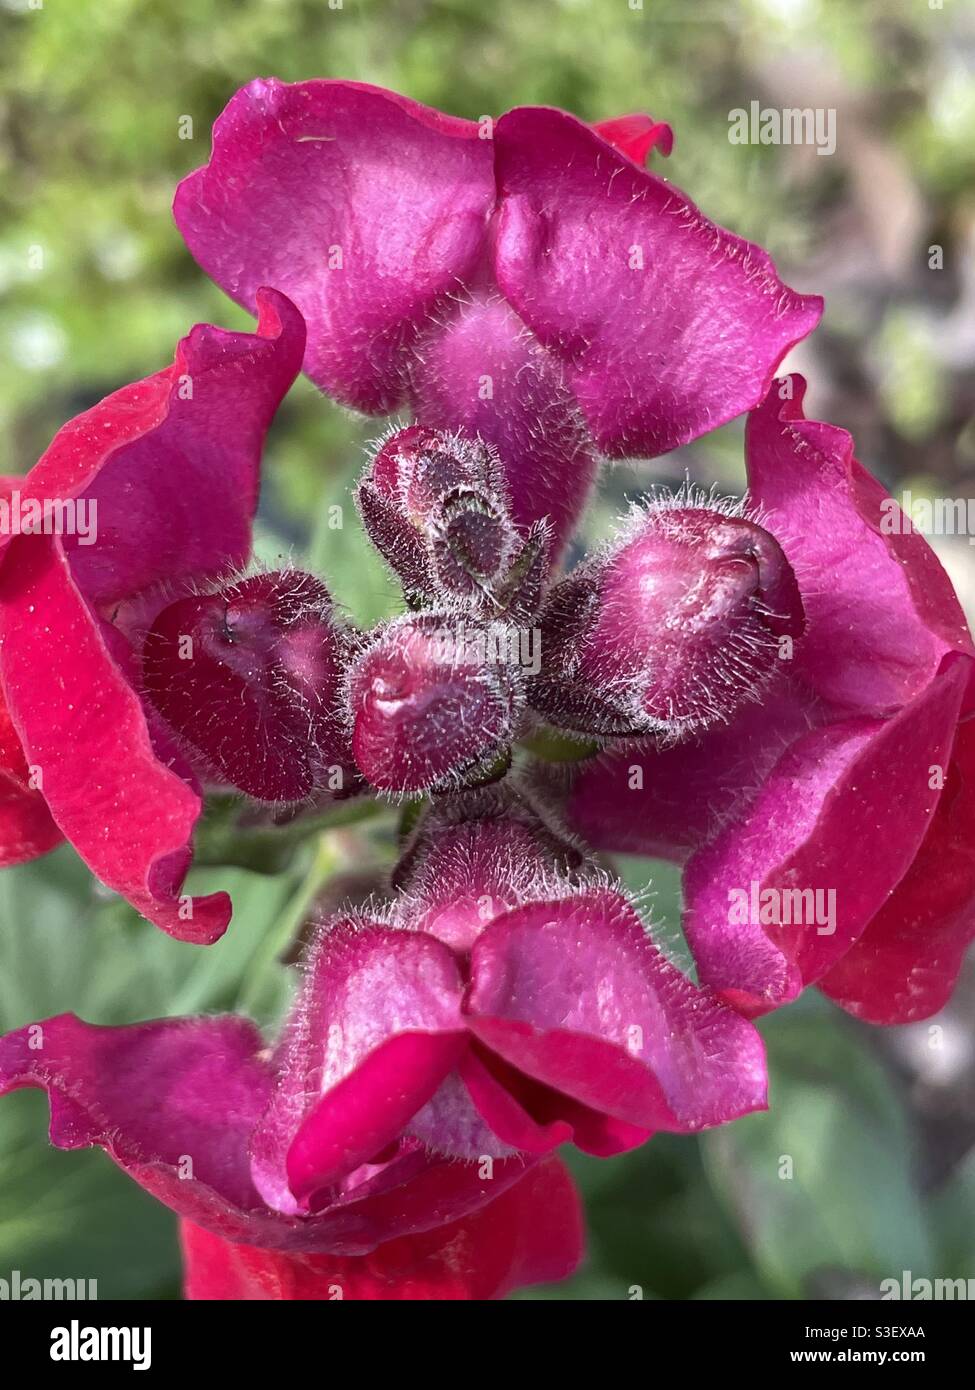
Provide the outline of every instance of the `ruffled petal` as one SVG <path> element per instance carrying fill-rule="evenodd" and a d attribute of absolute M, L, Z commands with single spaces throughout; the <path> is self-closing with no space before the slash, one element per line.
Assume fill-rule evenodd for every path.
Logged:
<path fill-rule="evenodd" d="M 886 721 L 859 719 L 816 730 L 797 740 L 775 767 L 747 815 L 735 821 L 691 859 L 685 873 L 685 932 L 702 981 L 747 1013 L 760 1013 L 794 999 L 805 985 L 816 981 L 846 953 L 907 871 L 930 824 L 940 793 L 931 786 L 931 766 L 947 766 L 970 665 L 967 659 L 953 656 L 931 688 L 894 718 Z"/>
<path fill-rule="evenodd" d="M 41 770 L 45 800 L 56 823 L 97 877 L 125 898 L 149 920 L 179 939 L 207 945 L 221 936 L 231 918 L 230 900 L 224 892 L 196 899 L 180 892 L 190 861 L 193 829 L 203 807 L 199 791 L 169 767 L 155 748 L 141 702 L 122 664 L 115 632 L 97 619 L 80 593 L 65 554 L 45 538 L 20 539 L 1 579 L 3 635 L 0 666 L 5 694 L 28 762 Z"/>
<path fill-rule="evenodd" d="M 581 1259 L 583 1238 L 581 1205 L 568 1172 L 553 1158 L 529 1171 L 521 1180 L 482 1211 L 420 1235 L 404 1237 L 382 1245 L 370 1255 L 354 1258 L 318 1255 L 289 1255 L 229 1243 L 187 1221 L 181 1225 L 186 1297 L 191 1300 L 402 1300 L 406 1301 L 491 1299 L 528 1284 L 558 1280 L 572 1273 Z"/>
<path fill-rule="evenodd" d="M 119 1028 L 92 1026 L 67 1013 L 20 1029 L 0 1039 L 0 1094 L 28 1085 L 48 1091 L 51 1113 L 50 1140 L 64 1150 L 99 1144 L 122 1169 L 167 1204 L 196 1220 L 211 1219 L 229 1230 L 238 1229 L 229 1214 L 260 1208 L 260 1201 L 251 1181 L 247 1160 L 247 1139 L 268 1100 L 273 1080 L 259 1032 L 250 1021 L 233 1016 L 163 1020 Z"/>
<path fill-rule="evenodd" d="M 471 987 L 466 1006 L 469 1027 L 481 1042 L 517 1069 L 588 1107 L 642 1130 L 694 1131 L 764 1106 L 766 1081 L 763 1045 L 754 1027 L 695 987 L 653 946 L 632 909 L 614 892 L 595 890 L 566 899 L 528 904 L 499 918 L 486 929 L 472 951 Z"/>
<path fill-rule="evenodd" d="M 853 440 L 844 429 L 803 418 L 804 378 L 795 375 L 774 383 L 764 404 L 749 417 L 746 440 L 750 500 L 762 508 L 763 522 L 777 537 L 800 582 L 808 628 L 795 653 L 793 673 L 840 710 L 865 714 L 888 714 L 928 686 L 948 650 L 975 651 L 960 605 L 935 554 L 918 531 L 898 534 L 905 519 L 890 497 L 853 456 Z"/>
<path fill-rule="evenodd" d="M 23 496 L 85 500 L 97 525 L 95 544 L 85 545 L 81 536 L 23 534 L 13 539 L 0 570 L 0 672 L 7 706 L 28 763 L 41 769 L 45 801 L 56 824 L 97 876 L 163 929 L 182 939 L 206 944 L 220 936 L 230 919 L 230 905 L 225 893 L 195 901 L 179 893 L 190 859 L 190 839 L 202 805 L 197 788 L 174 770 L 172 753 L 153 734 L 133 684 L 137 679 L 127 641 L 108 621 L 114 605 L 151 585 L 182 580 L 202 581 L 243 560 L 249 552 L 251 520 L 257 500 L 261 445 L 274 411 L 299 369 L 304 338 L 302 320 L 286 298 L 262 291 L 258 334 L 236 334 L 200 325 L 180 345 L 173 368 L 120 391 L 64 427 L 22 486 Z"/>
<path fill-rule="evenodd" d="M 496 278 L 507 299 L 540 340 L 567 365 L 571 385 L 600 448 L 614 456 L 659 454 L 683 444 L 761 402 L 784 353 L 814 328 L 823 310 L 820 298 L 792 293 L 778 278 L 766 252 L 710 223 L 682 193 L 655 175 L 643 171 L 575 117 L 549 108 L 518 108 L 497 121 L 494 143 L 502 207 L 496 252 Z"/>
<path fill-rule="evenodd" d="M 274 1249 L 360 1255 L 389 1240 L 455 1222 L 497 1198 L 525 1174 L 525 1159 L 495 1161 L 489 1174 L 477 1164 L 431 1157 L 418 1145 L 404 1145 L 391 1161 L 354 1174 L 326 1209 L 314 1216 L 285 1215 L 266 1207 L 252 1181 L 247 1141 L 272 1095 L 274 1071 L 259 1033 L 249 1021 L 236 1017 L 176 1018 L 118 1028 L 95 1027 L 67 1014 L 25 1027 L 0 1039 L 0 1094 L 28 1085 L 47 1091 L 51 1108 L 51 1142 L 62 1149 L 99 1145 L 128 1175 L 175 1212 L 227 1240 Z"/>
<path fill-rule="evenodd" d="M 634 113 L 596 123 L 592 127 L 601 137 L 642 168 L 650 154 L 655 150 L 665 157 L 669 157 L 673 150 L 674 134 L 671 126 L 665 122 L 655 122 L 650 116 L 643 113 Z"/>
<path fill-rule="evenodd" d="M 280 403 L 299 371 L 304 344 L 304 324 L 291 302 L 275 291 L 260 290 L 257 333 L 236 333 L 200 324 L 178 345 L 173 366 L 118 391 L 64 426 L 20 486 L 23 498 L 81 499 L 94 525 L 92 543 L 75 534 L 60 540 L 87 601 L 104 609 L 159 583 L 202 582 L 238 566 L 249 556 L 251 522 L 257 505 L 262 441 Z"/>
<path fill-rule="evenodd" d="M 190 250 L 204 270 L 237 302 L 253 310 L 257 287 L 271 283 L 290 295 L 309 325 L 305 372 L 325 391 L 357 409 L 378 414 L 394 409 L 404 397 L 410 349 L 418 332 L 481 259 L 487 221 L 495 201 L 492 141 L 479 138 L 479 128 L 375 87 L 344 81 L 316 80 L 292 84 L 258 78 L 235 95 L 215 125 L 210 163 L 184 180 L 177 191 L 173 214 Z"/>

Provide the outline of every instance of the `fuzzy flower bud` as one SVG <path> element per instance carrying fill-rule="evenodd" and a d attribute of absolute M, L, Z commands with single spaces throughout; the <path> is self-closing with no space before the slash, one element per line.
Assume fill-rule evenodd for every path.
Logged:
<path fill-rule="evenodd" d="M 319 580 L 297 570 L 256 575 L 208 595 L 182 599 L 164 609 L 154 621 L 143 650 L 143 683 L 151 701 L 205 775 L 214 776 L 264 802 L 295 802 L 318 792 L 347 790 L 350 756 L 336 702 L 349 640 L 334 622 L 329 594 Z"/>
<path fill-rule="evenodd" d="M 352 726 L 352 748 L 359 770 L 379 790 L 410 793 L 459 785 L 463 780 L 485 775 L 505 752 L 512 736 L 518 702 L 517 676 L 504 660 L 496 660 L 487 642 L 477 641 L 481 629 L 458 624 L 449 614 L 427 613 L 400 619 L 388 625 L 353 665 L 347 685 L 347 703 Z"/>
<path fill-rule="evenodd" d="M 742 516 L 683 502 L 672 506 L 657 506 L 638 514 L 624 542 L 582 566 L 553 590 L 541 615 L 543 671 L 528 690 L 530 703 L 556 725 L 601 736 L 660 735 L 674 739 L 718 721 L 724 721 L 765 687 L 803 629 L 803 609 L 795 576 L 777 541 L 760 526 Z"/>
<path fill-rule="evenodd" d="M 414 426 L 394 433 L 381 447 L 358 492 L 360 510 L 369 535 L 412 596 L 487 601 L 496 608 L 511 597 L 512 580 L 530 565 L 541 540 L 547 556 L 547 536 L 534 535 L 525 543 L 511 517 L 507 483 L 497 451 L 476 438 Z"/>

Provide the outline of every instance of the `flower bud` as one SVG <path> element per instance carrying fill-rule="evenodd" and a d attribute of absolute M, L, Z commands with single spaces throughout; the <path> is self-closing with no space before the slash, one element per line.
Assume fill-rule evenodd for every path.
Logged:
<path fill-rule="evenodd" d="M 214 777 L 264 802 L 295 802 L 318 792 L 348 790 L 351 758 L 337 702 L 349 639 L 334 623 L 329 593 L 318 580 L 297 570 L 256 575 L 208 595 L 183 599 L 168 606 L 157 616 L 144 645 L 141 670 L 147 695 L 206 776 Z"/>
<path fill-rule="evenodd" d="M 371 539 L 402 580 L 408 593 L 423 598 L 459 598 L 497 605 L 524 543 L 510 515 L 507 484 L 497 451 L 476 439 L 414 426 L 393 434 L 379 451 L 367 476 L 360 482 L 358 496 L 362 518 Z"/>
<path fill-rule="evenodd" d="M 674 739 L 719 720 L 725 721 L 764 688 L 804 627 L 803 609 L 796 578 L 777 541 L 761 527 L 743 517 L 692 505 L 653 508 L 641 514 L 624 543 L 580 567 L 552 591 L 541 615 L 543 672 L 529 687 L 528 702 L 554 724 L 580 732 L 614 736 L 659 734 Z"/>
<path fill-rule="evenodd" d="M 452 786 L 487 775 L 509 746 L 518 702 L 516 673 L 473 640 L 479 629 L 453 625 L 449 614 L 429 613 L 392 622 L 360 657 L 350 672 L 346 699 L 353 728 L 352 747 L 356 762 L 364 777 L 379 790 L 409 793 Z"/>

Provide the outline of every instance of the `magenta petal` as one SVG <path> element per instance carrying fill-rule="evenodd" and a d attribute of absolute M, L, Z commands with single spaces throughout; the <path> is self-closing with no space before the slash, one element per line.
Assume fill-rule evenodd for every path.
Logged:
<path fill-rule="evenodd" d="M 232 1211 L 240 1212 L 261 1207 L 248 1170 L 247 1139 L 270 1095 L 273 1073 L 261 1055 L 264 1043 L 252 1022 L 236 1017 L 169 1019 L 126 1027 L 97 1027 L 65 1014 L 20 1029 L 0 1039 L 0 1094 L 28 1085 L 46 1090 L 51 1104 L 50 1142 L 64 1150 L 100 1144 L 116 1163 L 153 1194 L 182 1213 L 226 1229 Z"/>
<path fill-rule="evenodd" d="M 414 377 L 414 400 L 418 417 L 435 428 L 464 430 L 495 444 L 505 468 L 514 518 L 526 531 L 538 519 L 549 518 L 555 536 L 551 559 L 557 561 L 587 502 L 596 470 L 596 461 L 560 362 L 545 351 L 504 300 L 473 296 L 421 342 Z"/>
<path fill-rule="evenodd" d="M 567 1170 L 555 1159 L 534 1166 L 485 1209 L 424 1232 L 388 1241 L 366 1258 L 315 1254 L 289 1254 L 227 1242 L 188 1222 L 182 1223 L 181 1236 L 186 1271 L 185 1292 L 188 1299 L 227 1300 L 332 1300 L 339 1290 L 344 1301 L 490 1299 L 526 1284 L 561 1279 L 573 1271 L 581 1258 L 583 1237 L 580 1204 Z"/>
<path fill-rule="evenodd" d="M 893 510 L 898 525 L 902 517 L 883 488 L 855 459 L 850 434 L 832 425 L 803 419 L 804 379 L 794 375 L 774 384 L 764 404 L 749 417 L 746 436 L 750 499 L 762 508 L 765 524 L 776 535 L 799 580 L 807 617 L 807 632 L 796 648 L 794 672 L 818 693 L 841 709 L 867 714 L 887 714 L 923 689 L 931 680 L 948 650 L 974 651 L 962 610 L 938 559 L 919 532 L 885 534 L 885 511 Z"/>
<path fill-rule="evenodd" d="M 718 724 L 700 735 L 663 749 L 642 742 L 599 757 L 581 768 L 572 786 L 567 812 L 570 824 L 597 850 L 645 855 L 681 861 L 720 829 L 731 815 L 740 815 L 788 744 L 809 728 L 813 718 L 809 699 L 793 685 L 781 680 L 767 692 L 761 704 L 747 704 L 729 724 Z"/>
<path fill-rule="evenodd" d="M 145 586 L 182 581 L 199 582 L 243 560 L 249 552 L 263 435 L 300 365 L 305 329 L 293 305 L 274 291 L 261 291 L 258 334 L 234 334 L 201 324 L 179 345 L 173 367 L 119 391 L 66 425 L 22 484 L 24 496 L 65 499 L 83 495 L 93 510 L 95 541 L 26 534 L 15 538 L 0 569 L 3 635 L 0 669 L 10 719 L 30 764 L 40 769 L 46 801 L 55 822 L 96 874 L 157 925 L 186 940 L 215 941 L 230 919 L 227 895 L 195 901 L 177 897 L 190 860 L 189 841 L 201 806 L 197 789 L 177 774 L 168 751 L 157 748 L 132 681 L 137 680 L 131 649 L 114 621 L 120 600 L 140 600 Z"/>
<path fill-rule="evenodd" d="M 956 656 L 924 695 L 889 721 L 854 720 L 814 731 L 799 739 L 779 761 L 747 815 L 731 824 L 689 862 L 685 875 L 686 932 L 702 981 L 751 1014 L 791 1001 L 843 956 L 908 869 L 924 836 L 939 798 L 930 785 L 931 765 L 947 766 L 970 663 Z M 762 894 L 771 891 L 764 912 L 779 911 L 782 921 L 762 920 Z M 784 890 L 807 895 L 804 899 L 782 897 Z"/>
<path fill-rule="evenodd" d="M 392 930 L 376 924 L 338 920 L 324 925 L 310 955 L 306 976 L 280 1050 L 280 1079 L 275 1095 L 254 1136 L 251 1155 L 254 1180 L 268 1204 L 287 1214 L 308 1206 L 315 1192 L 372 1156 L 398 1134 L 407 1119 L 427 1102 L 458 1055 L 456 1036 L 465 1028 L 459 1012 L 463 985 L 455 958 L 444 944 L 423 933 Z M 342 1163 L 341 1134 L 345 1124 L 348 1152 Z M 389 1042 L 416 1034 L 418 1038 L 387 1049 Z M 300 1195 L 290 1184 L 292 1170 L 299 1183 Z"/>
<path fill-rule="evenodd" d="M 9 867 L 32 860 L 54 848 L 63 838 L 51 817 L 43 797 L 39 792 L 27 790 L 5 769 L 0 766 L 0 868 Z"/>
<path fill-rule="evenodd" d="M 542 1084 L 519 1072 L 495 1055 L 482 1049 L 483 1055 L 471 1048 L 461 1059 L 459 1071 L 469 1095 L 491 1130 L 506 1143 L 523 1152 L 543 1154 L 564 1142 L 572 1141 L 581 1151 L 600 1156 L 611 1156 L 641 1145 L 650 1135 L 650 1130 L 629 1124 L 581 1104 L 567 1095 Z"/>
<path fill-rule="evenodd" d="M 544 1154 L 572 1138 L 572 1126 L 563 1119 L 540 1122 L 524 1107 L 515 1093 L 494 1075 L 483 1059 L 472 1049 L 468 1049 L 461 1058 L 458 1070 L 462 1081 L 472 1101 L 492 1132 L 506 1144 L 522 1152 Z"/>
<path fill-rule="evenodd" d="M 648 1129 L 628 1123 L 583 1105 L 566 1097 L 559 1097 L 563 1102 L 556 1111 L 571 1128 L 574 1145 L 583 1152 L 599 1157 L 612 1157 L 640 1146 L 650 1137 L 652 1132 Z"/>
<path fill-rule="evenodd" d="M 767 253 L 710 223 L 674 186 L 640 169 L 573 116 L 548 108 L 520 108 L 499 119 L 495 132 L 498 185 L 503 200 L 496 254 L 497 279 L 506 297 L 540 340 L 566 363 L 577 398 L 600 447 L 610 455 L 659 454 L 684 443 L 751 408 L 763 398 L 784 352 L 814 328 L 823 309 L 819 297 L 796 295 L 778 279 Z"/>
<path fill-rule="evenodd" d="M 387 412 L 403 399 L 408 352 L 418 330 L 471 271 L 482 253 L 486 223 L 495 200 L 492 141 L 479 138 L 479 127 L 365 84 L 320 79 L 291 85 L 258 78 L 235 95 L 214 127 L 211 162 L 185 179 L 177 191 L 173 214 L 188 246 L 202 268 L 238 302 L 253 310 L 257 287 L 271 283 L 290 295 L 309 325 L 305 371 L 320 387 L 349 405 L 368 412 Z"/>
<path fill-rule="evenodd" d="M 379 1154 L 430 1099 L 455 1064 L 467 1040 L 462 1033 L 429 1034 L 406 1032 L 397 1034 L 368 1054 L 355 1070 L 326 1093 L 304 1121 L 287 1154 L 286 1167 L 290 1190 L 300 1205 L 317 1192 Z"/>
<path fill-rule="evenodd" d="M 503 915 L 487 928 L 472 952 L 472 984 L 466 1007 L 470 1031 L 511 1065 L 590 1108 L 642 1129 L 689 1131 L 720 1122 L 765 1105 L 764 1047 L 754 1027 L 695 987 L 653 946 L 632 909 L 614 892 L 593 889 L 583 895 L 556 901 L 533 903 Z"/>
<path fill-rule="evenodd" d="M 366 1172 L 326 1210 L 315 1216 L 285 1216 L 264 1205 L 251 1179 L 247 1142 L 272 1092 L 273 1072 L 263 1041 L 254 1026 L 243 1018 L 176 1018 L 121 1028 L 99 1028 L 64 1015 L 25 1027 L 0 1039 L 0 1094 L 28 1085 L 48 1091 L 51 1110 L 51 1142 L 65 1149 L 97 1144 L 140 1185 L 182 1216 L 229 1240 L 271 1249 L 361 1255 L 398 1236 L 430 1230 L 480 1209 L 519 1180 L 527 1166 L 522 1158 L 495 1162 L 491 1176 L 485 1179 L 477 1165 L 429 1157 L 418 1144 L 383 1166 Z"/>
<path fill-rule="evenodd" d="M 667 122 L 655 122 L 648 114 L 634 113 L 596 123 L 592 128 L 604 139 L 642 168 L 651 152 L 657 150 L 663 157 L 669 157 L 673 150 L 674 138 L 672 127 Z"/>
<path fill-rule="evenodd" d="M 0 687 L 0 867 L 9 867 L 32 859 L 54 847 L 63 837 L 51 817 L 41 791 L 29 787 L 30 775 L 21 745 L 3 700 L 2 684 Z"/>
<path fill-rule="evenodd" d="M 875 1024 L 903 1024 L 928 1017 L 944 1007 L 956 983 L 967 948 L 975 936 L 975 722 L 960 725 L 945 786 L 929 829 L 909 870 L 849 952 L 819 981 L 819 988 L 853 1015 Z"/>

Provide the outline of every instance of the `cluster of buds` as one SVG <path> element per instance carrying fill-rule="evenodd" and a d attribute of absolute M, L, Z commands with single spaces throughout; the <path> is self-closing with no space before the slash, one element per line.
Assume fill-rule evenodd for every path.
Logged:
<path fill-rule="evenodd" d="M 548 588 L 549 530 L 543 521 L 524 534 L 512 519 L 505 472 L 495 450 L 475 438 L 413 426 L 386 437 L 359 485 L 358 502 L 370 537 L 400 579 L 409 612 L 364 635 L 341 623 L 320 580 L 296 570 L 259 575 L 169 605 L 157 616 L 143 648 L 143 677 L 148 697 L 206 781 L 231 785 L 262 801 L 292 803 L 345 794 L 366 784 L 383 793 L 411 795 L 480 785 L 505 773 L 517 738 L 542 723 L 600 742 L 651 736 L 666 744 L 733 716 L 746 701 L 759 698 L 803 627 L 803 606 L 793 571 L 774 536 L 736 509 L 686 496 L 635 511 L 621 538 Z"/>
<path fill-rule="evenodd" d="M 488 1292 L 565 1274 L 579 1260 L 579 1210 L 552 1149 L 568 1140 L 591 1154 L 623 1153 L 659 1130 L 687 1134 L 763 1107 L 767 1088 L 761 1039 L 751 1020 L 815 984 L 849 1012 L 876 1023 L 907 1023 L 933 1014 L 950 996 L 975 919 L 975 645 L 950 584 L 920 534 L 885 528 L 889 498 L 858 462 L 846 432 L 803 417 L 801 377 L 769 383 L 782 356 L 816 325 L 822 301 L 787 289 L 764 251 L 720 229 L 643 161 L 670 148 L 670 128 L 637 115 L 591 127 L 553 108 L 515 108 L 484 130 L 360 83 L 257 80 L 238 94 L 215 129 L 212 161 L 181 184 L 174 211 L 189 248 L 215 281 L 259 316 L 254 335 L 196 326 L 168 369 L 124 388 L 66 426 L 24 482 L 24 495 L 89 504 L 103 520 L 97 552 L 60 533 L 0 536 L 0 864 L 26 862 L 68 838 L 98 877 L 168 933 L 204 945 L 217 940 L 231 917 L 227 893 L 181 894 L 206 789 L 236 788 L 274 819 L 371 788 L 390 797 L 424 794 L 385 894 L 320 912 L 292 1014 L 275 1046 L 245 1017 L 208 1015 L 101 1029 L 64 1014 L 0 1037 L 0 1089 L 45 1088 L 55 1145 L 95 1144 L 183 1217 L 191 1296 L 320 1296 L 334 1279 L 370 1298 L 417 1287 Z M 344 621 L 318 578 L 290 568 L 240 577 L 250 551 L 265 432 L 299 369 L 343 405 L 379 416 L 408 407 L 421 423 L 385 436 L 357 489 L 364 528 L 403 586 L 404 613 L 365 634 Z M 617 540 L 561 577 L 553 576 L 602 458 L 656 457 L 745 412 L 750 511 L 686 493 L 636 509 Z M 697 982 L 673 965 L 620 887 L 593 864 L 589 850 L 666 856 L 683 864 L 684 931 Z M 564 729 L 581 755 L 571 776 L 505 775 L 518 740 Z M 728 908 L 743 899 L 804 902 L 838 882 L 853 885 L 822 930 Z M 330 256 L 354 248 L 338 278 Z"/>
<path fill-rule="evenodd" d="M 504 468 L 494 448 L 462 435 L 412 427 L 394 433 L 383 442 L 358 489 L 360 512 L 371 539 L 402 582 L 405 597 L 414 612 L 377 632 L 350 672 L 346 698 L 356 762 L 367 780 L 382 791 L 407 793 L 460 786 L 487 780 L 506 767 L 522 718 L 527 670 L 522 661 L 522 633 L 539 606 L 549 561 L 549 527 L 541 521 L 524 536 L 512 519 Z"/>

